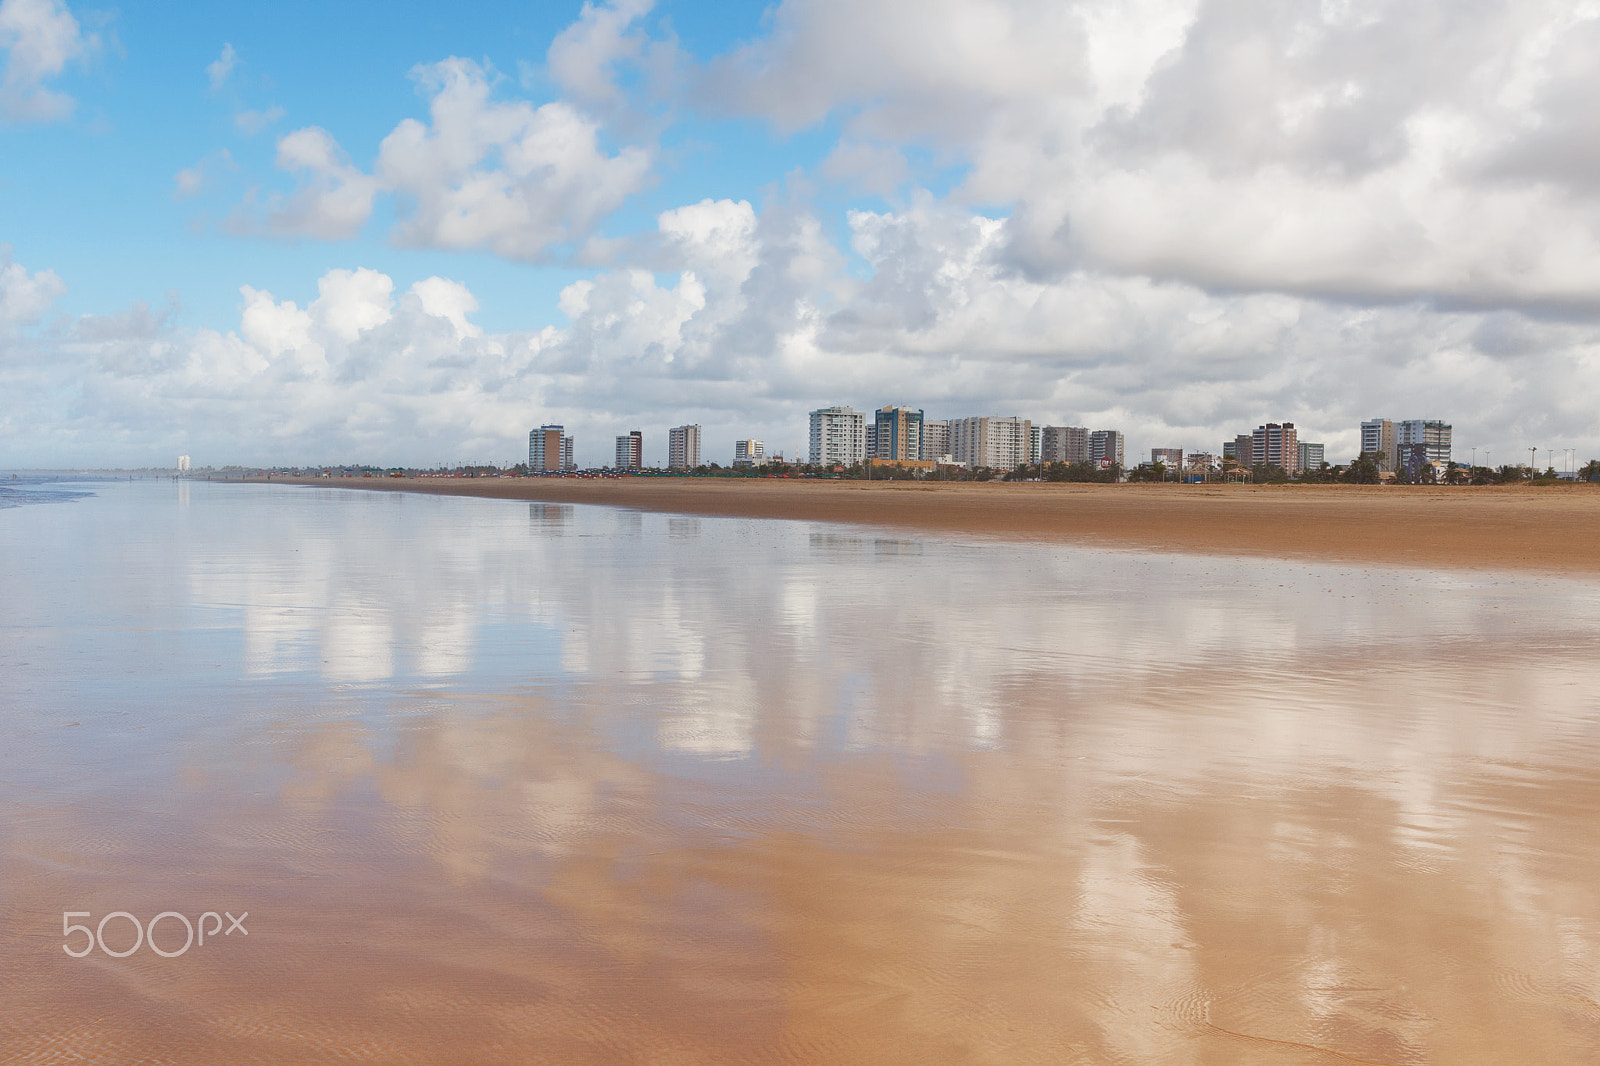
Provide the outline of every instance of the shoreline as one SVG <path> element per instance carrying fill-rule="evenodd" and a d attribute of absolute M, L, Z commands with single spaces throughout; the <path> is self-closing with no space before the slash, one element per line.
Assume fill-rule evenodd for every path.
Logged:
<path fill-rule="evenodd" d="M 284 483 L 304 486 L 608 506 L 663 513 L 817 521 L 936 533 L 964 534 L 1094 547 L 1456 569 L 1488 569 L 1600 576 L 1600 554 L 1587 549 L 1600 541 L 1600 485 L 1455 487 L 1143 485 L 1106 485 L 1055 483 L 889 482 L 687 478 L 242 478 L 242 483 Z"/>

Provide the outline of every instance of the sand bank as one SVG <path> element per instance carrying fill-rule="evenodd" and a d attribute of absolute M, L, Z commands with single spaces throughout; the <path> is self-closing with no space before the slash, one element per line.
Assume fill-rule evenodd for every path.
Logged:
<path fill-rule="evenodd" d="M 627 507 L 656 512 L 827 521 L 927 531 L 1046 540 L 1107 547 L 1332 560 L 1384 564 L 1600 573 L 1600 488 L 1590 485 L 1528 487 L 1202 486 L 875 482 L 689 478 L 430 479 L 338 478 L 303 480 L 307 485 Z"/>

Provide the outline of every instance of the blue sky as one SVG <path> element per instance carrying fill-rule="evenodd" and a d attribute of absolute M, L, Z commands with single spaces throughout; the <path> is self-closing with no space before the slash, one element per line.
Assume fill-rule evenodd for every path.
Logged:
<path fill-rule="evenodd" d="M 1581 3 L 1458 5 L 1428 0 L 1296 4 L 1175 0 L 785 0 L 778 4 L 319 5 L 90 7 L 53 0 L 0 1 L 0 466 L 201 463 L 512 460 L 533 424 L 561 420 L 576 432 L 580 461 L 604 461 L 615 433 L 645 428 L 648 459 L 660 459 L 669 425 L 702 422 L 711 459 L 750 434 L 792 451 L 811 406 L 916 403 L 933 418 L 996 413 L 1128 432 L 1131 454 L 1166 445 L 1206 450 L 1264 420 L 1293 420 L 1337 460 L 1353 454 L 1360 419 L 1438 417 L 1455 423 L 1457 447 L 1510 455 L 1533 444 L 1600 455 L 1600 180 L 1594 167 L 1600 14 Z"/>

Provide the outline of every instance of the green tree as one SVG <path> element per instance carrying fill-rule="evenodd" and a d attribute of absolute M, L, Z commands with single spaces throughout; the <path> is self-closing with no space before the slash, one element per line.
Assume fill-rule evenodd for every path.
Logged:
<path fill-rule="evenodd" d="M 1342 479 L 1347 483 L 1362 484 L 1380 484 L 1380 469 L 1378 461 L 1379 453 L 1363 453 L 1345 468 Z"/>

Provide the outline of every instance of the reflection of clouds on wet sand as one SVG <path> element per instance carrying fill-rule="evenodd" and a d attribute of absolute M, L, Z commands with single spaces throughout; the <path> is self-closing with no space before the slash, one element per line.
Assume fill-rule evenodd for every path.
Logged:
<path fill-rule="evenodd" d="M 60 637 L 34 635 L 5 695 L 67 691 L 42 648 L 87 640 L 107 676 L 142 677 L 151 643 L 128 620 L 150 616 L 206 653 L 163 662 L 174 695 L 112 744 L 36 713 L 0 762 L 0 798 L 19 816 L 0 822 L 0 933 L 24 948 L 0 960 L 26 1032 L 0 1017 L 0 1059 L 47 1046 L 104 1058 L 118 1048 L 169 1061 L 249 1061 L 338 1055 L 435 1061 L 1276 1062 L 1585 1062 L 1600 1023 L 1600 667 L 1592 659 L 1600 602 L 1591 584 L 1145 555 L 889 536 L 857 530 L 507 503 L 279 489 L 247 494 L 195 484 L 187 507 L 132 512 L 117 536 L 184 545 L 166 555 L 64 538 L 63 549 L 129 569 L 94 597 L 65 587 Z M 177 892 L 249 901 L 265 917 L 250 965 L 110 971 L 64 971 L 35 929 L 61 901 L 155 913 Z M 203 1022 L 194 1044 L 172 1046 L 144 1019 L 166 1007 Z M 22 586 L 18 617 L 42 617 L 49 597 Z"/>

